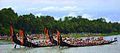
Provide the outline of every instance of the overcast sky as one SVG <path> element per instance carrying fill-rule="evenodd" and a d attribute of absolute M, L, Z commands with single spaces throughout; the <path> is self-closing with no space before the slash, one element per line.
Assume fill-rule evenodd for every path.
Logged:
<path fill-rule="evenodd" d="M 103 17 L 108 21 L 116 22 L 120 22 L 120 0 L 0 0 L 0 9 L 12 7 L 11 8 L 20 15 L 32 13 L 35 15 L 39 15 L 37 16 L 44 15 L 48 15 L 53 16 L 57 19 L 62 18 L 65 16 L 76 16 L 80 15 L 86 18 L 93 19 L 94 19 L 98 18 Z"/>

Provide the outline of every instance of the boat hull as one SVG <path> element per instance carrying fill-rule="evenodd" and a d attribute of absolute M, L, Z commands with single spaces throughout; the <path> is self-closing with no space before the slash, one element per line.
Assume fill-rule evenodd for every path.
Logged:
<path fill-rule="evenodd" d="M 13 42 L 19 45 L 29 47 L 35 47 L 33 48 L 40 47 L 47 47 L 58 46 L 56 45 L 57 41 L 53 39 L 51 40 L 53 40 L 53 44 L 55 45 L 49 45 L 41 46 L 30 42 L 26 40 L 24 40 L 24 44 L 21 44 L 20 40 L 17 39 L 16 35 L 13 35 L 12 38 L 13 38 Z M 61 39 L 60 42 L 60 46 L 63 47 L 65 46 L 70 47 L 79 47 L 92 46 L 103 45 L 110 44 L 117 41 L 117 40 L 112 41 L 108 41 L 107 43 L 93 44 L 80 45 L 71 45 L 67 43 L 62 41 L 62 37 L 59 39 Z M 24 36 L 24 39 L 26 39 L 26 36 Z"/>
<path fill-rule="evenodd" d="M 47 47 L 56 46 L 54 45 L 47 45 L 41 46 L 30 42 L 26 40 L 24 40 L 24 42 L 25 43 L 21 44 L 21 41 L 17 39 L 16 35 L 13 35 L 12 38 L 14 43 L 22 46 L 31 47 L 35 47 L 33 48 L 38 47 Z M 26 39 L 26 37 L 24 37 L 25 39 Z"/>

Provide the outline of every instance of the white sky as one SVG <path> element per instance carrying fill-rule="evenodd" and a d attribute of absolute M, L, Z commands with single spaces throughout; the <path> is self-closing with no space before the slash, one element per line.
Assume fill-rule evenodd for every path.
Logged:
<path fill-rule="evenodd" d="M 76 16 L 80 15 L 86 18 L 93 19 L 95 19 L 100 17 L 104 17 L 108 20 L 106 21 L 119 22 L 120 22 L 120 14 L 119 16 L 120 12 L 120 5 L 119 7 L 120 0 L 0 0 L 0 9 L 6 8 L 10 7 L 15 10 L 15 13 L 16 11 L 19 15 L 32 13 L 39 16 L 42 15 L 48 15 L 53 16 L 57 19 L 61 18 L 65 16 Z"/>

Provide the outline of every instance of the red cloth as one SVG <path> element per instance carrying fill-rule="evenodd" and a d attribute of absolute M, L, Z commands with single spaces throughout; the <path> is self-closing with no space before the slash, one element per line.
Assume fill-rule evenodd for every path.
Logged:
<path fill-rule="evenodd" d="M 20 28 L 19 33 L 21 44 L 22 46 L 24 43 L 23 41 L 24 35 L 23 29 L 22 31 Z"/>
<path fill-rule="evenodd" d="M 57 36 L 58 44 L 60 44 L 60 33 L 61 32 L 57 31 Z"/>
<path fill-rule="evenodd" d="M 46 36 L 46 41 L 49 40 L 49 36 L 47 28 L 46 29 L 45 27 L 44 32 Z M 47 44 L 49 43 L 47 42 L 46 42 Z"/>
<path fill-rule="evenodd" d="M 10 27 L 10 36 L 13 36 L 13 28 L 11 24 Z"/>
<path fill-rule="evenodd" d="M 12 43 L 13 45 L 14 43 L 12 38 L 13 34 L 13 27 L 11 23 L 10 28 L 10 36 Z"/>
<path fill-rule="evenodd" d="M 20 37 L 23 37 L 24 33 L 23 30 L 20 29 L 19 32 Z"/>

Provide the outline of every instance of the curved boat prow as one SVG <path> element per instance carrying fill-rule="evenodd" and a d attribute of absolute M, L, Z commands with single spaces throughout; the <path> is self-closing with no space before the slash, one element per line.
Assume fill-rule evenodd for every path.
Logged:
<path fill-rule="evenodd" d="M 14 33 L 12 37 L 14 43 L 15 43 L 22 46 L 31 47 L 35 48 L 38 47 L 47 47 L 56 46 L 54 45 L 41 45 L 35 44 L 31 42 L 30 43 L 27 39 L 27 37 L 24 33 L 23 44 L 20 43 L 23 43 L 19 40 L 17 38 L 16 34 Z M 53 42 L 56 42 L 58 41 L 55 41 L 53 38 Z M 52 41 L 52 38 L 51 39 Z"/>
<path fill-rule="evenodd" d="M 39 47 L 39 46 L 27 41 L 28 40 L 24 40 L 24 43 L 25 44 L 20 44 L 23 43 L 19 40 L 17 38 L 16 34 L 14 33 L 12 37 L 14 43 L 15 43 L 22 46 L 31 47 Z M 28 38 L 25 36 L 24 36 L 24 39 Z"/>

